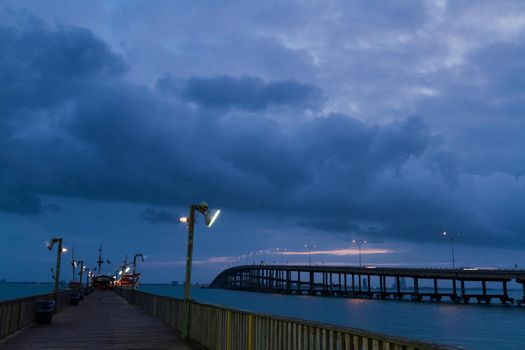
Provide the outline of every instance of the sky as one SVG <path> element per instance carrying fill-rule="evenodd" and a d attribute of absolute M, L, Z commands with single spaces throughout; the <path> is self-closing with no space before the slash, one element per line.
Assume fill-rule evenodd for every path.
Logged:
<path fill-rule="evenodd" d="M 103 268 L 109 273 L 138 252 L 148 257 L 138 265 L 145 282 L 183 281 L 188 228 L 177 219 L 188 214 L 189 205 L 204 201 L 223 212 L 213 227 L 205 228 L 203 216 L 198 216 L 195 232 L 193 281 L 206 283 L 227 266 L 257 262 L 302 264 L 358 264 L 358 246 L 351 241 L 361 241 L 364 265 L 450 267 L 452 242 L 441 234 L 445 231 L 454 237 L 456 265 L 508 268 L 525 266 L 523 251 L 525 232 L 525 4 L 521 1 L 197 1 L 177 2 L 153 0 L 111 1 L 4 0 L 0 5 L 0 235 L 2 246 L 0 279 L 49 281 L 56 253 L 46 250 L 43 241 L 57 235 L 89 266 L 95 266 L 99 244 L 111 263 Z M 64 280 L 70 278 L 71 249 L 63 257 Z"/>

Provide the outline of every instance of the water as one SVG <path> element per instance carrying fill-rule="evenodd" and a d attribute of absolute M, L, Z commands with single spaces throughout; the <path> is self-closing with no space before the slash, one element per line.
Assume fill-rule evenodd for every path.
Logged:
<path fill-rule="evenodd" d="M 248 292 L 192 288 L 192 298 L 200 302 L 232 307 L 255 312 L 291 317 L 355 328 L 414 339 L 464 347 L 472 350 L 495 349 L 525 349 L 525 330 L 523 326 L 525 319 L 525 307 L 494 305 L 459 305 L 448 303 L 440 303 L 401 301 L 386 301 L 366 299 L 353 299 L 301 296 L 294 296 Z M 157 294 L 183 298 L 183 287 L 155 286 L 141 286 L 141 290 Z"/>
<path fill-rule="evenodd" d="M 22 298 L 31 296 L 49 293 L 53 291 L 53 285 L 49 284 L 41 284 L 19 283 L 0 283 L 0 301 Z"/>

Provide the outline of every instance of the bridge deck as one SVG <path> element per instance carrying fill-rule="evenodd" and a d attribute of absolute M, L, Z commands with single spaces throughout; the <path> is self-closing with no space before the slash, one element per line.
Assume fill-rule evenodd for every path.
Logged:
<path fill-rule="evenodd" d="M 111 292 L 94 292 L 88 296 L 77 306 L 71 306 L 54 316 L 52 324 L 48 325 L 33 324 L 0 341 L 0 349 L 125 349 L 176 349 L 187 350 L 200 348 L 182 341 L 180 336 L 170 329 L 159 320 L 139 309 L 130 305 L 115 293 Z"/>

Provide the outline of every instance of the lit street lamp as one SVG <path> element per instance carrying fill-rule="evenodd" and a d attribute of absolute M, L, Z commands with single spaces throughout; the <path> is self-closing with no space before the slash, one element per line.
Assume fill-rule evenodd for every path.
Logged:
<path fill-rule="evenodd" d="M 76 263 L 75 258 L 74 247 L 72 247 L 72 255 L 71 259 L 72 271 L 72 282 L 75 282 L 76 274 Z"/>
<path fill-rule="evenodd" d="M 305 249 L 306 247 L 309 251 L 309 264 L 311 267 L 311 253 L 313 248 L 316 248 L 316 246 L 314 243 L 313 245 L 305 244 Z"/>
<path fill-rule="evenodd" d="M 352 243 L 356 244 L 358 246 L 359 254 L 359 264 L 360 268 L 362 266 L 361 255 L 361 247 L 363 244 L 367 244 L 367 242 L 366 240 L 362 241 L 352 240 Z"/>
<path fill-rule="evenodd" d="M 138 253 L 134 255 L 133 262 L 133 271 L 132 284 L 133 288 L 136 288 L 137 281 L 136 277 L 136 273 L 137 257 L 141 257 L 142 262 L 144 262 L 144 257 L 142 253 Z"/>
<path fill-rule="evenodd" d="M 58 243 L 56 268 L 54 278 L 54 290 L 55 296 L 56 298 L 56 293 L 58 293 L 59 287 L 60 269 L 61 263 L 61 257 L 62 253 L 67 252 L 67 249 L 62 247 L 62 244 L 63 238 L 53 237 L 50 241 L 46 241 L 45 243 L 47 248 L 51 251 L 52 250 L 55 243 Z"/>
<path fill-rule="evenodd" d="M 452 262 L 452 266 L 454 271 L 455 269 L 455 260 L 454 245 L 456 238 L 457 238 L 461 235 L 458 233 L 453 234 L 453 235 L 446 232 L 442 232 L 444 233 L 442 235 L 446 238 L 450 240 L 451 244 Z"/>
<path fill-rule="evenodd" d="M 83 273 L 85 268 L 84 263 L 83 261 L 77 261 L 77 266 L 79 266 L 79 291 L 83 290 L 82 289 L 82 287 Z"/>
<path fill-rule="evenodd" d="M 183 323 L 181 333 L 184 338 L 189 338 L 189 306 L 190 296 L 191 274 L 192 264 L 193 244 L 193 240 L 195 220 L 195 211 L 199 212 L 204 216 L 207 227 L 211 227 L 220 214 L 220 210 L 216 209 L 210 209 L 206 202 L 202 202 L 199 204 L 194 204 L 190 205 L 189 217 L 184 217 L 180 218 L 180 222 L 187 224 L 188 228 L 187 256 L 186 263 L 185 287 L 184 291 L 185 309 L 184 307 Z"/>
<path fill-rule="evenodd" d="M 287 252 L 287 248 L 276 248 L 277 252 L 280 252 L 280 264 L 283 265 L 283 254 L 286 250 Z"/>

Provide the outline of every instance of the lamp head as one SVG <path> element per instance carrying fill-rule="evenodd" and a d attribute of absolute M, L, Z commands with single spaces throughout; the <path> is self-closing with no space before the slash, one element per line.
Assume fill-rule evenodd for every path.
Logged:
<path fill-rule="evenodd" d="M 206 226 L 211 227 L 216 220 L 220 214 L 220 210 L 218 209 L 210 209 L 206 212 L 205 217 Z"/>

